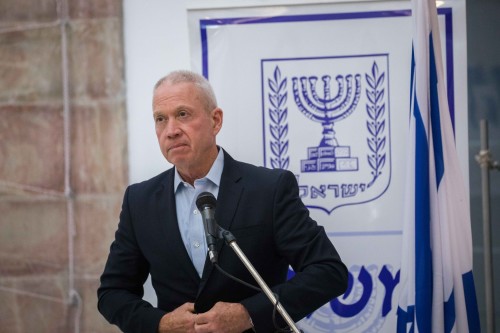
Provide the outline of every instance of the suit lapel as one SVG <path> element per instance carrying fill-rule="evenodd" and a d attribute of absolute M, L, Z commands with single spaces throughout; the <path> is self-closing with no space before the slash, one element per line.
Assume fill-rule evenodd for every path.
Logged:
<path fill-rule="evenodd" d="M 243 189 L 242 183 L 239 181 L 242 177 L 241 173 L 234 160 L 230 155 L 225 152 L 225 163 L 222 175 L 217 202 L 216 214 L 215 215 L 217 223 L 224 229 L 230 229 Z"/>
<path fill-rule="evenodd" d="M 242 183 L 240 181 L 242 176 L 239 169 L 236 164 L 235 160 L 228 154 L 224 150 L 224 168 L 222 173 L 216 207 L 215 218 L 218 224 L 224 229 L 229 230 L 233 222 L 233 218 L 237 209 L 243 189 Z M 214 266 L 207 258 L 202 276 L 202 280 L 199 289 L 198 296 L 205 286 L 213 270 Z M 217 245 L 217 251 L 220 252 L 224 244 L 224 240 L 218 240 Z"/>
<path fill-rule="evenodd" d="M 161 224 L 161 228 L 165 236 L 165 243 L 168 248 L 166 253 L 171 256 L 177 259 L 179 263 L 179 269 L 182 269 L 186 271 L 188 277 L 198 283 L 201 281 L 183 243 L 178 224 L 175 201 L 175 196 L 173 191 L 174 169 L 172 168 L 166 173 L 166 177 L 157 190 L 155 198 L 156 202 L 155 202 L 158 217 L 157 221 Z"/>

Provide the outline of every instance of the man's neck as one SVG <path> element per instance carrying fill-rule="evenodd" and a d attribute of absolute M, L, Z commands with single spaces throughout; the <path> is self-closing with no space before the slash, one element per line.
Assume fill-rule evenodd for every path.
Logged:
<path fill-rule="evenodd" d="M 206 162 L 204 162 L 202 166 L 196 165 L 196 169 L 188 170 L 184 170 L 176 169 L 183 181 L 188 183 L 194 187 L 195 180 L 203 178 L 208 174 L 214 163 L 217 158 L 219 151 L 217 145 L 207 156 Z"/>

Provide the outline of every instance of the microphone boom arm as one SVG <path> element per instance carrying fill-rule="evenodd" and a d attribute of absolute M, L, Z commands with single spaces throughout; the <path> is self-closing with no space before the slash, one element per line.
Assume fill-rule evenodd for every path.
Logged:
<path fill-rule="evenodd" d="M 261 288 L 264 293 L 269 299 L 273 305 L 275 305 L 278 311 L 281 315 L 290 328 L 294 333 L 301 333 L 287 312 L 282 305 L 278 301 L 271 290 L 251 263 L 238 245 L 234 236 L 230 231 L 222 229 L 219 225 L 219 235 L 225 240 L 226 244 L 230 246 L 238 257 Z"/>

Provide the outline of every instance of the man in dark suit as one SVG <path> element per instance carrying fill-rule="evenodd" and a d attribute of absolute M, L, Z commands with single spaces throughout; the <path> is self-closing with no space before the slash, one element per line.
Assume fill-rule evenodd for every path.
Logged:
<path fill-rule="evenodd" d="M 118 227 L 103 274 L 98 292 L 98 308 L 105 318 L 127 333 L 186 332 L 241 332 L 252 329 L 259 333 L 276 331 L 274 324 L 285 325 L 278 313 L 273 321 L 273 305 L 264 294 L 234 281 L 216 270 L 208 259 L 202 221 L 195 204 L 198 193 L 209 191 L 217 198 L 216 221 L 223 228 L 232 232 L 242 250 L 277 296 L 293 320 L 298 321 L 347 289 L 347 269 L 321 226 L 311 219 L 299 196 L 297 181 L 291 172 L 284 170 L 272 170 L 236 161 L 220 147 L 216 145 L 216 136 L 222 127 L 223 113 L 217 105 L 212 89 L 206 79 L 199 75 L 188 71 L 176 71 L 161 79 L 155 86 L 153 100 L 153 114 L 159 145 L 164 156 L 174 167 L 147 181 L 129 186 L 125 193 Z M 220 267 L 237 278 L 255 284 L 253 279 L 231 248 L 219 241 L 218 248 Z M 149 273 L 158 299 L 158 306 L 154 307 L 143 299 L 143 285 Z M 287 281 L 288 266 L 294 269 L 295 276 Z"/>

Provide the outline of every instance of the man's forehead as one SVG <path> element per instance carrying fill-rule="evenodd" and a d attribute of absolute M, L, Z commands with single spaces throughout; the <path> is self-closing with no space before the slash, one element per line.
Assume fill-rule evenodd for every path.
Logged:
<path fill-rule="evenodd" d="M 192 110 L 196 108 L 192 105 L 186 104 L 178 104 L 174 106 L 171 106 L 163 104 L 157 104 L 153 105 L 153 112 L 154 114 L 159 113 L 176 112 L 184 110 Z"/>

